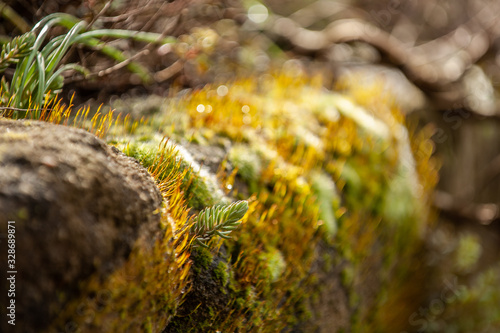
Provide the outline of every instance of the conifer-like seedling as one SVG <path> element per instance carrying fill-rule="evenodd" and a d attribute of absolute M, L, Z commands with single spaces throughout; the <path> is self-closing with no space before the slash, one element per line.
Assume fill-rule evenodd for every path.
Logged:
<path fill-rule="evenodd" d="M 31 32 L 20 36 L 16 37 L 11 41 L 3 45 L 2 50 L 0 53 L 0 73 L 3 73 L 7 67 L 11 64 L 16 64 L 21 59 L 30 53 L 35 40 L 35 35 Z"/>
<path fill-rule="evenodd" d="M 200 212 L 191 228 L 191 233 L 196 236 L 196 245 L 200 245 L 204 247 L 208 247 L 207 243 L 215 234 L 225 239 L 230 239 L 229 235 L 233 230 L 237 228 L 248 209 L 248 201 L 238 201 L 229 205 L 218 205 L 207 208 Z"/>

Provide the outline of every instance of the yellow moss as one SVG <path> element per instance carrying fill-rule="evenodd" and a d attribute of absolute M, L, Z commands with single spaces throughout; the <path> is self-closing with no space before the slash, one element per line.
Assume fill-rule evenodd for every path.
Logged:
<path fill-rule="evenodd" d="M 403 125 L 403 117 L 388 97 L 375 88 L 358 92 L 354 88 L 351 99 L 320 89 L 319 80 L 300 76 L 291 76 L 281 73 L 272 73 L 259 79 L 240 80 L 227 86 L 228 93 L 221 96 L 217 93 L 217 86 L 209 86 L 177 101 L 170 107 L 186 111 L 189 117 L 186 132 L 210 129 L 208 140 L 225 136 L 230 138 L 232 143 L 244 143 L 250 152 L 261 159 L 261 170 L 258 181 L 259 186 L 251 190 L 256 199 L 248 214 L 248 222 L 244 224 L 227 244 L 230 248 L 238 249 L 234 276 L 239 288 L 254 287 L 263 311 L 258 321 L 265 327 L 283 324 L 293 315 L 291 308 L 273 309 L 273 300 L 286 298 L 286 293 L 292 291 L 307 274 L 314 259 L 313 250 L 323 234 L 317 228 L 322 224 L 320 203 L 310 184 L 311 174 L 324 169 L 343 195 L 344 203 L 331 204 L 334 209 L 333 216 L 339 217 L 339 232 L 334 242 L 342 254 L 357 267 L 368 257 L 375 262 L 382 261 L 388 250 L 384 248 L 375 251 L 375 244 L 382 235 L 387 246 L 403 239 L 404 230 L 400 225 L 389 229 L 382 213 L 387 194 L 391 187 L 391 180 L 398 174 L 401 163 L 401 142 L 407 140 L 398 133 Z M 274 288 L 262 277 L 266 275 L 266 265 L 258 258 L 264 258 L 265 248 L 277 248 L 283 256 L 285 270 Z M 237 150 L 233 150 L 230 160 L 235 160 L 243 179 L 250 179 L 246 166 L 238 161 Z M 354 277 L 359 282 L 370 277 L 370 271 Z M 411 225 L 411 220 L 401 220 L 402 227 Z M 410 240 L 417 234 L 411 233 L 404 237 Z M 421 192 L 425 197 L 430 185 Z M 222 183 L 232 176 L 225 174 Z M 426 218 L 421 223 L 425 228 Z M 390 276 L 390 271 L 381 276 Z"/>

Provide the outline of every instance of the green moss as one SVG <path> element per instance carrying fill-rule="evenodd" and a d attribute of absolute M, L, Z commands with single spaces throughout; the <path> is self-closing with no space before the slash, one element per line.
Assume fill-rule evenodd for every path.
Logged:
<path fill-rule="evenodd" d="M 412 177 L 408 173 L 408 169 L 402 166 L 399 166 L 396 175 L 393 177 L 388 185 L 388 189 L 384 198 L 383 210 L 383 214 L 387 221 L 394 224 L 397 223 L 404 224 L 409 222 L 417 216 L 418 209 L 416 199 L 413 193 Z"/>
<path fill-rule="evenodd" d="M 163 148 L 159 148 L 162 142 L 154 139 L 151 141 L 137 141 L 117 144 L 117 147 L 124 151 L 125 154 L 138 160 L 144 167 L 148 168 L 154 165 L 161 155 L 170 161 L 156 177 L 159 182 L 170 174 L 174 168 L 178 167 L 180 162 L 180 171 L 186 171 L 186 175 L 182 180 L 182 187 L 184 194 L 188 201 L 188 206 L 198 210 L 223 202 L 225 199 L 215 180 L 198 166 L 193 167 L 191 163 L 187 161 L 183 155 L 184 151 L 179 151 L 175 145 L 168 145 Z"/>
<path fill-rule="evenodd" d="M 192 253 L 193 265 L 193 269 L 196 274 L 198 274 L 203 270 L 208 270 L 213 259 L 213 257 L 209 250 L 205 248 L 201 247 L 198 247 L 193 249 Z"/>
<path fill-rule="evenodd" d="M 341 178 L 345 180 L 347 186 L 344 188 L 345 194 L 351 197 L 356 198 L 360 198 L 362 195 L 362 181 L 360 176 L 357 170 L 356 166 L 348 162 L 343 165 L 342 169 Z"/>
<path fill-rule="evenodd" d="M 155 114 L 159 112 L 163 107 L 165 100 L 163 97 L 154 95 L 149 95 L 145 98 L 141 98 L 135 97 L 124 99 L 117 99 L 109 106 L 113 109 L 119 110 L 123 113 L 130 114 L 137 118 L 141 118 L 143 116 L 150 116 Z"/>
<path fill-rule="evenodd" d="M 305 299 L 301 299 L 296 302 L 295 309 L 296 316 L 292 322 L 290 322 L 291 325 L 295 325 L 300 322 L 304 322 L 314 317 L 311 311 L 304 300 Z"/>
<path fill-rule="evenodd" d="M 187 185 L 186 191 L 186 195 L 188 199 L 188 205 L 198 210 L 220 203 L 224 199 L 218 186 L 207 176 L 203 176 L 199 174 L 194 172 L 190 172 L 191 180 Z"/>
<path fill-rule="evenodd" d="M 147 317 L 146 321 L 147 321 L 144 327 L 144 332 L 149 333 L 153 333 L 153 327 L 151 322 L 151 318 L 149 317 Z"/>
<path fill-rule="evenodd" d="M 267 268 L 264 275 L 269 277 L 270 283 L 275 282 L 281 277 L 285 270 L 287 266 L 286 262 L 282 254 L 278 249 L 274 248 L 270 248 L 269 250 L 262 254 L 260 259 L 265 263 Z"/>
<path fill-rule="evenodd" d="M 312 176 L 312 188 L 317 198 L 320 211 L 320 216 L 326 228 L 328 235 L 331 237 L 335 236 L 338 228 L 335 216 L 334 209 L 338 209 L 340 204 L 340 198 L 337 193 L 333 180 L 327 175 L 323 173 L 317 173 Z"/>
<path fill-rule="evenodd" d="M 229 281 L 229 277 L 228 268 L 226 263 L 220 260 L 214 270 L 215 277 L 218 282 L 223 286 L 227 285 Z"/>
<path fill-rule="evenodd" d="M 341 272 L 341 279 L 343 286 L 347 288 L 348 289 L 350 289 L 354 281 L 355 273 L 355 271 L 352 265 L 347 265 Z"/>
<path fill-rule="evenodd" d="M 134 158 L 140 162 L 143 166 L 147 168 L 153 165 L 159 149 L 159 142 L 152 141 L 142 142 L 134 142 L 127 143 L 120 143 L 116 146 L 123 151 L 126 155 Z"/>
<path fill-rule="evenodd" d="M 146 135 L 144 135 L 138 138 L 137 141 L 138 142 L 146 142 L 146 143 L 151 141 L 155 138 L 150 134 Z"/>
<path fill-rule="evenodd" d="M 238 168 L 238 174 L 249 184 L 251 193 L 256 191 L 256 184 L 259 178 L 262 171 L 262 166 L 261 161 L 259 155 L 252 151 L 249 147 L 245 145 L 237 144 L 232 147 L 229 156 L 229 160 L 234 167 Z"/>
<path fill-rule="evenodd" d="M 239 304 L 241 310 L 255 310 L 258 306 L 258 299 L 257 295 L 253 286 L 248 286 L 238 293 L 238 297 L 237 297 Z"/>
<path fill-rule="evenodd" d="M 237 297 L 239 298 L 236 298 L 235 303 L 234 302 L 235 309 L 240 311 L 244 309 L 248 304 L 246 299 L 241 297 Z"/>

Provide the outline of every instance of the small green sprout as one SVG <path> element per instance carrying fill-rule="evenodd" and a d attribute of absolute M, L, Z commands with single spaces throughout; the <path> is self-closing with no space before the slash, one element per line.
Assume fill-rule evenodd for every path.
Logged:
<path fill-rule="evenodd" d="M 230 239 L 229 235 L 241 222 L 241 220 L 248 210 L 248 201 L 238 201 L 229 205 L 217 205 L 205 209 L 195 218 L 195 222 L 191 228 L 191 233 L 197 236 L 196 239 L 196 245 L 200 245 L 204 247 L 208 247 L 207 243 L 215 234 L 225 239 Z"/>

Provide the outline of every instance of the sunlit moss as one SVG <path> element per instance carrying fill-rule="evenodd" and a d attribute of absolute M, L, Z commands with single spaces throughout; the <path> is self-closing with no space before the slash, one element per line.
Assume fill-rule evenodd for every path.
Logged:
<path fill-rule="evenodd" d="M 229 154 L 229 160 L 234 167 L 238 168 L 239 174 L 245 181 L 255 183 L 259 179 L 262 168 L 260 158 L 257 154 L 247 147 L 240 145 L 235 145 L 231 150 Z"/>
<path fill-rule="evenodd" d="M 271 282 L 276 282 L 281 276 L 284 272 L 286 268 L 286 263 L 280 251 L 275 248 L 271 248 L 262 254 L 260 260 L 266 263 L 267 267 L 265 277 L 269 276 Z"/>
<path fill-rule="evenodd" d="M 312 186 L 313 190 L 316 195 L 320 211 L 320 217 L 324 224 L 330 236 L 335 236 L 338 229 L 337 220 L 335 216 L 335 209 L 338 209 L 340 205 L 340 198 L 337 193 L 337 190 L 330 176 L 322 173 L 317 173 L 312 175 Z"/>
<path fill-rule="evenodd" d="M 368 257 L 375 263 L 385 258 L 387 271 L 378 273 L 376 279 L 388 281 L 393 273 L 390 269 L 403 256 L 408 259 L 413 252 L 406 250 L 399 254 L 390 247 L 413 243 L 420 235 L 410 229 L 425 226 L 425 217 L 421 218 L 416 202 L 419 198 L 412 185 L 419 182 L 417 165 L 405 163 L 407 137 L 400 135 L 402 118 L 388 99 L 384 105 L 382 96 L 375 90 L 363 95 L 364 103 L 371 109 L 365 109 L 344 96 L 321 89 L 319 81 L 300 76 L 290 76 L 274 73 L 255 80 L 242 80 L 226 85 L 227 94 L 217 94 L 217 86 L 209 86 L 175 102 L 175 108 L 186 111 L 189 116 L 186 131 L 211 129 L 212 138 L 227 137 L 232 143 L 228 158 L 256 199 L 249 212 L 248 219 L 226 244 L 232 252 L 235 288 L 242 291 L 253 285 L 259 310 L 245 320 L 267 327 L 279 327 L 292 320 L 301 298 L 289 298 L 289 303 L 278 312 L 272 310 L 276 299 L 286 299 L 286 293 L 294 293 L 311 268 L 316 244 L 324 235 L 318 227 L 326 223 L 329 236 L 335 235 L 334 245 L 351 264 L 350 287 L 357 289 L 362 280 L 375 278 L 363 269 Z M 266 281 L 265 276 L 276 276 L 268 272 L 270 259 L 265 251 L 272 247 L 281 254 L 279 279 Z M 402 177 L 411 181 L 397 181 L 403 167 L 410 171 Z M 351 294 L 361 299 L 365 297 L 362 289 Z M 403 194 L 406 201 L 391 203 Z M 381 240 L 388 243 L 380 248 Z M 376 103 L 368 102 L 370 95 Z M 317 170 L 324 170 L 319 178 Z M 395 190 L 396 196 L 387 196 Z M 418 218 L 420 225 L 413 226 Z M 392 221 L 399 223 L 390 227 Z M 417 157 L 428 159 L 428 155 Z"/>
<path fill-rule="evenodd" d="M 220 203 L 225 202 L 224 194 L 221 190 L 217 180 L 204 169 L 192 160 L 185 149 L 172 143 L 167 143 L 166 148 L 172 156 L 169 166 L 165 166 L 163 171 L 156 177 L 160 181 L 172 172 L 173 167 L 178 164 L 180 169 L 186 172 L 186 176 L 182 180 L 182 188 L 185 193 L 189 206 L 198 210 Z M 162 140 L 155 139 L 148 141 L 139 140 L 125 143 L 113 143 L 121 149 L 129 156 L 133 157 L 139 161 L 147 168 L 154 164 L 159 154 L 165 154 L 158 147 Z"/>
<path fill-rule="evenodd" d="M 229 278 L 228 267 L 226 263 L 222 261 L 220 261 L 217 265 L 215 269 L 214 268 L 215 277 L 220 283 L 223 286 L 227 285 L 229 281 Z"/>
<path fill-rule="evenodd" d="M 211 254 L 209 250 L 208 250 L 204 248 L 198 247 L 193 250 L 194 254 L 193 266 L 194 272 L 198 274 L 199 273 L 203 270 L 208 270 L 209 267 L 213 259 L 213 255 Z"/>

